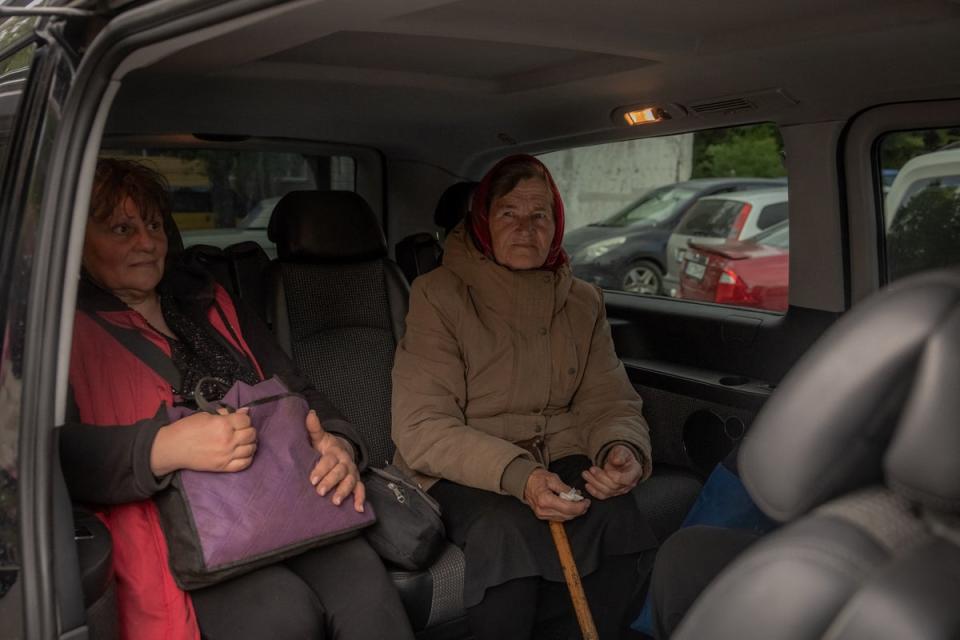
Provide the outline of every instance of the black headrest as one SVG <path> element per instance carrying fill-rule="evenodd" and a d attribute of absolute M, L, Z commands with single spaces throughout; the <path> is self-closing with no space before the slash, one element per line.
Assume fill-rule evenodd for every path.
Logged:
<path fill-rule="evenodd" d="M 960 371 L 960 270 L 952 269 L 926 273 L 897 282 L 846 313 L 793 368 L 759 414 L 741 450 L 739 461 L 743 481 L 759 506 L 772 517 L 782 521 L 791 520 L 826 501 L 860 487 L 885 482 L 911 499 L 942 509 L 960 506 L 960 394 L 957 389 Z"/>
<path fill-rule="evenodd" d="M 464 219 L 469 211 L 473 192 L 478 183 L 471 181 L 462 181 L 449 186 L 443 193 L 438 201 L 434 215 L 434 223 L 449 233 L 460 221 Z"/>
<path fill-rule="evenodd" d="M 164 230 L 167 236 L 168 242 L 168 254 L 183 252 L 184 246 L 182 236 L 174 219 L 172 214 L 168 214 L 163 217 Z"/>
<path fill-rule="evenodd" d="M 351 262 L 386 257 L 387 251 L 385 237 L 375 214 L 362 197 L 354 193 L 345 191 L 295 191 L 284 195 L 275 207 L 268 226 L 268 238 L 276 244 L 279 261 L 287 262 Z"/>

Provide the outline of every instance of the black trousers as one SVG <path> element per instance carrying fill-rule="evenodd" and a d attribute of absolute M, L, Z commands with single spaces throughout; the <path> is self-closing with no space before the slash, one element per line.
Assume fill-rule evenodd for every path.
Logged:
<path fill-rule="evenodd" d="M 666 640 L 675 632 L 685 614 L 714 578 L 741 553 L 761 536 L 757 533 L 746 531 L 704 526 L 693 526 L 678 531 L 668 538 L 657 554 L 652 577 L 653 625 L 657 640 Z"/>
<path fill-rule="evenodd" d="M 440 480 L 429 491 L 441 504 L 448 537 L 465 551 L 466 579 L 464 598 L 471 630 L 476 640 L 522 640 L 526 638 L 580 638 L 579 632 L 548 523 L 537 519 L 528 506 L 514 498 Z M 651 562 L 640 563 L 644 556 L 652 558 L 657 541 L 646 518 L 639 512 L 633 496 L 629 495 L 593 501 L 587 514 L 564 524 L 601 638 L 615 640 L 626 630 L 629 620 L 642 603 L 641 591 Z M 582 471 L 591 465 L 588 457 L 575 455 L 554 461 L 549 467 L 567 483 L 583 490 Z"/>
<path fill-rule="evenodd" d="M 279 640 L 333 639 L 350 640 L 413 639 L 413 634 L 398 594 L 380 559 L 361 536 L 313 550 L 295 557 L 211 587 L 191 592 L 202 637 L 211 640 L 256 640 L 269 638 Z"/>
<path fill-rule="evenodd" d="M 499 640 L 536 638 L 540 640 L 578 640 L 582 637 L 566 585 L 535 576 L 517 579 L 487 589 L 484 599 L 477 605 L 466 609 L 471 632 L 476 640 Z M 601 640 L 615 640 L 625 636 L 629 623 L 637 613 L 639 580 L 637 565 L 640 554 L 607 558 L 592 574 L 582 578 L 583 587 Z"/>

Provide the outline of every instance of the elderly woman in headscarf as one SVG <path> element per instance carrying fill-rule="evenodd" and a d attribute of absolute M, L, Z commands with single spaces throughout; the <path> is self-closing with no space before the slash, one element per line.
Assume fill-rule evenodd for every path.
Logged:
<path fill-rule="evenodd" d="M 214 401 L 236 380 L 252 384 L 275 375 L 306 399 L 311 409 L 305 421 L 303 436 L 321 456 L 315 467 L 302 477 L 336 504 L 363 510 L 364 488 L 357 469 L 364 464 L 365 449 L 357 432 L 327 399 L 310 386 L 256 315 L 237 303 L 207 274 L 169 259 L 166 228 L 172 225 L 169 197 L 163 177 L 142 164 L 103 158 L 97 165 L 86 232 L 69 375 L 71 404 L 67 423 L 59 432 L 62 469 L 73 500 L 90 504 L 112 533 L 120 637 L 153 640 L 273 638 L 413 638 L 402 604 L 379 558 L 362 537 L 345 540 L 189 593 L 179 590 L 169 567 L 169 552 L 153 499 L 169 488 L 173 472 L 182 469 L 231 474 L 250 467 L 257 450 L 257 433 L 244 409 L 222 416 L 202 412 L 174 421 L 167 420 L 164 406 L 195 406 L 194 389 Z M 153 350 L 158 361 L 148 363 L 117 339 L 120 334 Z M 175 388 L 152 367 L 162 361 L 179 371 L 181 383 Z M 264 522 L 264 526 L 283 526 L 284 522 Z"/>
<path fill-rule="evenodd" d="M 637 558 L 657 542 L 628 492 L 652 473 L 650 441 L 640 401 L 615 353 L 601 291 L 573 276 L 563 249 L 563 202 L 546 166 L 529 155 L 508 156 L 491 169 L 476 189 L 469 218 L 448 236 L 442 266 L 413 282 L 405 336 L 398 347 L 393 374 L 392 434 L 397 446 L 397 464 L 413 473 L 440 503 L 449 537 L 466 553 L 465 603 L 472 632 L 478 638 L 527 638 L 540 624 L 575 624 L 560 565 L 546 520 L 564 521 L 601 637 L 616 638 L 627 625 L 626 616 L 638 581 Z M 568 500 L 573 486 L 587 491 L 584 501 Z"/>

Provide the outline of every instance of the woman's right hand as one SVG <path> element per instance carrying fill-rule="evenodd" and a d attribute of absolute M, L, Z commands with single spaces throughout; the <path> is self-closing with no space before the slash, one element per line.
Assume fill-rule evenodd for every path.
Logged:
<path fill-rule="evenodd" d="M 559 476 L 542 468 L 538 468 L 529 475 L 524 490 L 524 501 L 534 512 L 537 518 L 544 520 L 561 521 L 567 521 L 582 515 L 586 512 L 590 505 L 588 498 L 578 502 L 561 499 L 558 494 L 570 491 L 571 487 L 564 483 Z"/>
<path fill-rule="evenodd" d="M 244 407 L 232 414 L 221 408 L 219 415 L 199 412 L 165 426 L 158 430 L 151 452 L 151 469 L 156 476 L 162 476 L 180 469 L 217 472 L 236 472 L 250 467 L 257 447 L 257 436 L 248 416 L 248 409 Z"/>

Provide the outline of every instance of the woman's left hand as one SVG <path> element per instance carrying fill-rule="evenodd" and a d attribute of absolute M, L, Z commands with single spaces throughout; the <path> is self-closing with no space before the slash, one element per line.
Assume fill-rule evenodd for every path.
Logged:
<path fill-rule="evenodd" d="M 622 445 L 615 445 L 609 452 L 602 468 L 594 466 L 582 473 L 582 477 L 586 480 L 586 489 L 594 497 L 598 499 L 605 499 L 627 493 L 637 485 L 643 470 L 633 451 L 629 447 Z"/>
<path fill-rule="evenodd" d="M 310 474 L 310 481 L 316 488 L 317 494 L 324 496 L 332 490 L 334 491 L 332 500 L 335 505 L 339 505 L 352 493 L 356 512 L 363 512 L 363 505 L 365 497 L 365 488 L 353 458 L 353 447 L 349 442 L 324 430 L 315 412 L 311 409 L 306 416 L 306 426 L 313 448 L 320 453 L 321 457 Z"/>

